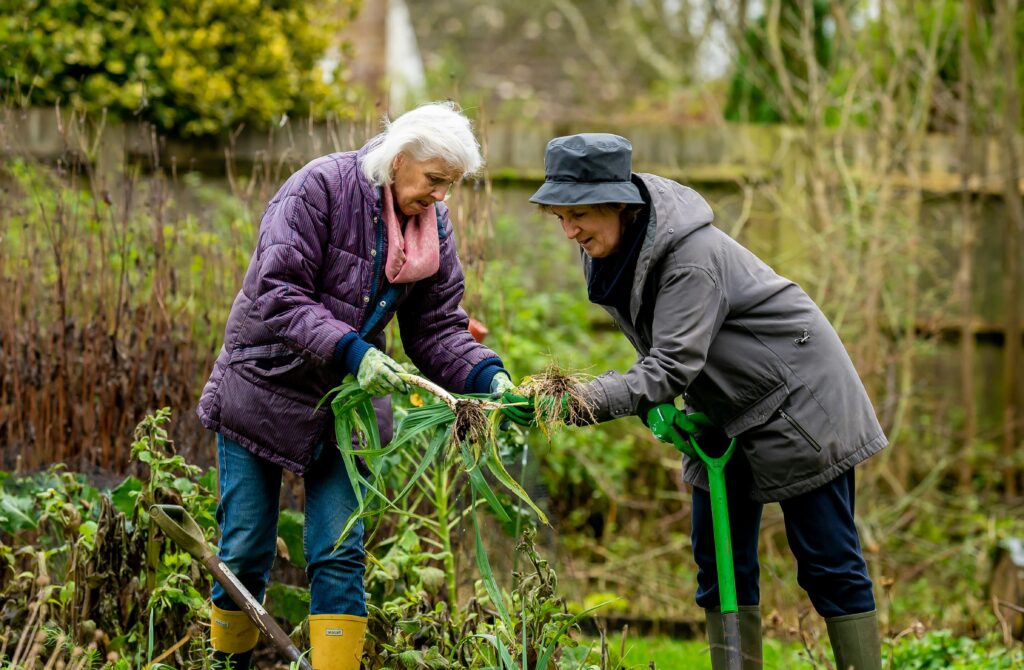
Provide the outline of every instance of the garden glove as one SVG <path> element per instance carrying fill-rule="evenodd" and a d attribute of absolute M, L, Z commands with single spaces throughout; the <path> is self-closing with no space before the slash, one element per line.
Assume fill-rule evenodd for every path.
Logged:
<path fill-rule="evenodd" d="M 520 426 L 527 427 L 535 424 L 536 419 L 534 402 L 532 398 L 516 394 L 511 391 L 504 391 L 501 396 L 501 402 L 507 404 L 515 404 L 515 406 L 508 406 L 500 408 L 504 418 Z"/>
<path fill-rule="evenodd" d="M 702 412 L 686 413 L 669 404 L 664 404 L 650 410 L 647 419 L 647 424 L 656 438 L 662 441 L 676 446 L 670 433 L 662 433 L 670 424 L 683 438 L 687 445 L 691 438 L 697 441 L 703 451 L 711 457 L 717 457 L 726 451 L 730 443 L 730 437 L 720 428 L 713 425 L 708 417 Z"/>
<path fill-rule="evenodd" d="M 680 431 L 690 436 L 698 436 L 703 430 L 712 426 L 710 419 L 702 412 L 696 412 L 690 413 L 680 412 L 675 418 L 675 424 Z"/>
<path fill-rule="evenodd" d="M 670 433 L 659 433 L 657 428 L 666 429 L 670 424 L 681 434 L 686 441 L 698 435 L 706 428 L 710 427 L 711 423 L 707 416 L 701 412 L 687 413 L 678 409 L 670 404 L 663 404 L 654 408 L 649 412 L 646 423 L 656 438 L 663 442 L 674 444 Z M 660 421 L 655 420 L 655 415 L 659 415 Z"/>
<path fill-rule="evenodd" d="M 516 387 L 509 375 L 504 372 L 499 372 L 494 375 L 490 384 L 490 389 L 491 398 L 496 400 L 501 398 L 504 393 L 514 390 Z"/>
<path fill-rule="evenodd" d="M 364 356 L 357 371 L 356 380 L 360 388 L 374 396 L 389 395 L 396 392 L 407 393 L 409 388 L 399 376 L 403 371 L 399 364 L 386 354 L 375 348 L 370 348 Z"/>
<path fill-rule="evenodd" d="M 518 395 L 512 392 L 505 392 L 502 396 L 502 402 L 516 405 L 501 408 L 503 415 L 509 420 L 519 425 L 527 427 L 537 424 L 535 398 Z M 541 402 L 548 403 L 557 403 L 551 406 L 556 412 L 550 412 L 545 406 L 543 413 L 547 416 L 554 414 L 558 418 L 563 419 L 568 416 L 569 394 L 565 394 L 561 398 L 545 397 Z"/>

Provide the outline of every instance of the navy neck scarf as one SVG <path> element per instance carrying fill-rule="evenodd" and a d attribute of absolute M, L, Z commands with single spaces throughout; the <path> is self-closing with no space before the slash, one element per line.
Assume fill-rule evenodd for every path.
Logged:
<path fill-rule="evenodd" d="M 617 309 L 625 314 L 629 313 L 630 296 L 638 258 L 646 235 L 649 217 L 649 205 L 645 205 L 633 220 L 624 226 L 618 249 L 608 257 L 592 259 L 591 271 L 588 283 L 588 296 L 591 302 Z M 641 194 L 645 201 L 648 199 L 641 183 L 637 185 L 641 188 Z"/>

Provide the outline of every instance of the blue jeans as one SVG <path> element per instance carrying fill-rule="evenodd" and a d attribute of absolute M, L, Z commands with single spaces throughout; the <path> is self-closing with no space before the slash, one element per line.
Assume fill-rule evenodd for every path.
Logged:
<path fill-rule="evenodd" d="M 337 447 L 321 445 L 305 477 L 305 511 L 303 543 L 311 594 L 310 613 L 366 616 L 364 576 L 363 522 L 359 521 L 336 551 L 334 545 L 350 512 L 358 506 L 352 486 Z M 279 500 L 282 472 L 280 467 L 253 454 L 237 443 L 218 434 L 217 439 L 220 497 L 216 515 L 222 533 L 218 556 L 257 599 L 262 601 L 276 553 Z M 219 583 L 214 583 L 212 594 L 214 604 L 224 610 L 239 610 Z"/>
<path fill-rule="evenodd" d="M 875 610 L 872 586 L 862 554 L 854 519 L 854 472 L 850 470 L 815 490 L 781 501 L 787 538 L 797 562 L 797 582 L 807 593 L 816 611 L 827 618 Z M 738 605 L 759 605 L 759 576 L 758 545 L 760 521 L 763 505 L 750 499 L 746 494 L 750 486 L 749 464 L 738 449 L 726 468 L 728 503 Z M 706 491 L 694 487 L 691 533 L 694 557 L 698 567 L 697 603 L 705 609 L 719 607 L 719 598 L 710 497 Z"/>

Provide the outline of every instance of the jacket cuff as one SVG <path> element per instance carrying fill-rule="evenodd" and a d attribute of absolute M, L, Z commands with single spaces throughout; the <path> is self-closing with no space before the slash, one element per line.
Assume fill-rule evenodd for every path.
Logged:
<path fill-rule="evenodd" d="M 344 373 L 356 374 L 364 356 L 374 346 L 364 340 L 355 332 L 350 332 L 342 337 L 335 346 L 334 359 L 335 364 L 341 368 Z"/>
<path fill-rule="evenodd" d="M 630 394 L 624 378 L 620 373 L 609 371 L 580 386 L 579 390 L 592 408 L 594 422 L 599 423 L 625 417 L 633 413 L 630 404 Z"/>
<path fill-rule="evenodd" d="M 467 377 L 465 385 L 465 393 L 472 393 L 485 394 L 490 392 L 490 386 L 494 376 L 500 372 L 510 375 L 504 368 L 501 359 L 496 357 L 492 357 L 481 361 L 474 366 Z"/>

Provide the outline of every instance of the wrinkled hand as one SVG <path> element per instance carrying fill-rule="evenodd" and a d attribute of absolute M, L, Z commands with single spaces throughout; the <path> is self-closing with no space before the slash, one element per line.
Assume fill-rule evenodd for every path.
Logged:
<path fill-rule="evenodd" d="M 360 388 L 374 396 L 389 395 L 393 393 L 408 393 L 408 386 L 399 376 L 403 371 L 399 364 L 386 354 L 375 348 L 371 348 L 367 351 L 362 360 L 357 371 L 356 380 Z"/>
<path fill-rule="evenodd" d="M 513 391 L 516 387 L 509 376 L 503 372 L 498 372 L 492 379 L 490 385 L 490 389 L 491 398 L 495 400 L 499 399 L 507 392 Z"/>

